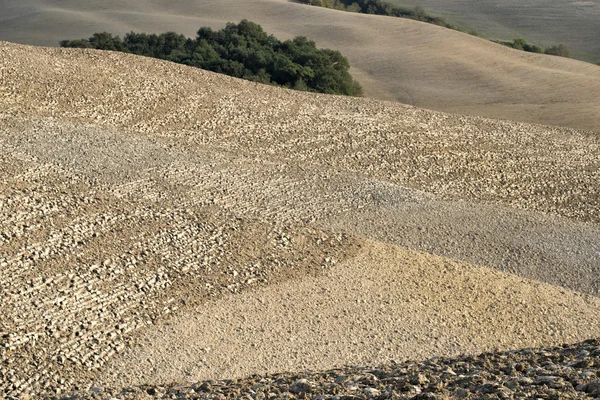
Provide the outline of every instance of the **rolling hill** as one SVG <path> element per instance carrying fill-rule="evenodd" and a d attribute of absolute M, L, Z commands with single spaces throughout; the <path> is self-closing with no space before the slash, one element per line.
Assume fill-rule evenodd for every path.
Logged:
<path fill-rule="evenodd" d="M 511 1 L 471 0 L 448 1 L 430 0 L 389 0 L 394 4 L 411 7 L 420 5 L 433 14 L 441 16 L 477 31 L 486 37 L 505 39 L 512 39 L 518 37 L 523 37 L 534 43 L 545 46 L 561 43 L 567 44 L 574 56 L 580 59 L 596 63 L 600 61 L 600 44 L 597 39 L 600 35 L 600 26 L 597 22 L 600 17 L 600 1 L 596 0 L 581 1 L 577 0 L 561 1 L 550 1 L 534 0 L 518 2 Z"/>
<path fill-rule="evenodd" d="M 2 307 L 0 311 L 0 390 L 8 396 L 50 396 L 106 384 L 116 388 L 141 383 L 155 384 L 306 368 L 327 369 L 350 363 L 380 363 L 410 357 L 422 360 L 435 355 L 455 356 L 508 348 L 553 345 L 599 337 L 600 241 L 598 136 L 592 132 L 430 111 L 394 102 L 297 92 L 241 80 L 159 60 L 111 52 L 34 47 L 1 42 L 0 53 L 0 279 Z"/>
<path fill-rule="evenodd" d="M 494 44 L 486 40 L 423 23 L 402 19 L 349 13 L 302 5 L 282 0 L 234 1 L 179 1 L 175 3 L 163 0 L 148 2 L 132 0 L 127 1 L 81 2 L 70 0 L 28 0 L 5 2 L 1 7 L 0 39 L 22 43 L 57 46 L 59 40 L 87 37 L 95 32 L 104 31 L 120 34 L 132 31 L 162 32 L 172 30 L 192 36 L 200 26 L 223 27 L 227 21 L 236 22 L 245 18 L 260 24 L 269 32 L 282 39 L 303 35 L 315 40 L 319 46 L 340 50 L 351 61 L 353 75 L 360 81 L 368 97 L 394 101 L 435 110 L 599 131 L 600 109 L 597 98 L 600 93 L 600 70 L 598 66 L 574 60 L 525 53 Z"/>

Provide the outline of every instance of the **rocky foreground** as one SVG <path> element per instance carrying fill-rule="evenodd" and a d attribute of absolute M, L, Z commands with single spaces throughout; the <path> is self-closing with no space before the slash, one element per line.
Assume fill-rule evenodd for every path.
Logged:
<path fill-rule="evenodd" d="M 395 363 L 377 367 L 350 367 L 320 372 L 307 372 L 296 374 L 277 374 L 265 376 L 253 376 L 245 379 L 206 381 L 192 384 L 155 386 L 147 385 L 127 388 L 120 390 L 110 390 L 93 386 L 88 392 L 61 397 L 65 399 L 221 399 L 229 398 L 264 399 L 282 398 L 287 399 L 432 399 L 567 399 L 600 398 L 600 338 L 576 344 L 548 348 L 526 349 L 452 358 L 434 358 L 421 363 L 411 362 Z"/>

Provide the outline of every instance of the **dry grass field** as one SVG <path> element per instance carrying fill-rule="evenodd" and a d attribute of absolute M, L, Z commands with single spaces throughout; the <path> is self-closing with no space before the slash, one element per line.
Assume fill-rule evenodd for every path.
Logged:
<path fill-rule="evenodd" d="M 599 337 L 600 169 L 598 136 L 593 132 L 437 112 L 386 101 L 304 93 L 266 86 L 149 58 L 90 50 L 30 47 L 2 42 L 0 46 L 0 387 L 0 396 L 37 398 L 93 388 L 91 398 L 111 398 L 108 390 L 142 383 L 163 384 L 273 372 L 334 368 L 349 364 L 470 354 L 497 349 L 560 344 Z M 565 390 L 595 393 L 596 342 L 590 342 L 565 359 L 557 349 L 541 354 L 555 363 L 497 367 L 507 374 L 531 373 L 517 382 L 485 387 L 506 392 L 531 383 L 532 390 Z M 418 373 L 405 393 L 447 390 Z M 152 387 L 117 398 L 165 398 Z M 472 372 L 473 391 L 493 376 Z M 364 397 L 378 397 L 379 389 L 365 388 Z M 202 385 L 218 399 L 210 383 Z M 360 372 L 374 383 L 373 372 Z M 557 65 L 584 65 L 565 60 Z"/>
<path fill-rule="evenodd" d="M 200 26 L 223 27 L 227 21 L 236 22 L 245 18 L 261 24 L 267 31 L 283 39 L 301 35 L 315 39 L 320 46 L 339 50 L 348 57 L 353 67 L 352 72 L 364 87 L 366 96 L 442 111 L 599 131 L 600 109 L 597 102 L 600 91 L 600 67 L 579 61 L 516 51 L 469 35 L 410 20 L 355 14 L 301 5 L 282 0 L 193 0 L 172 1 L 158 0 L 149 2 L 141 0 L 89 2 L 70 0 L 22 0 L 3 2 L 0 6 L 0 40 L 42 45 L 56 45 L 60 39 L 87 37 L 98 30 L 122 34 L 131 31 L 161 32 L 173 30 L 192 36 Z"/>
<path fill-rule="evenodd" d="M 530 42 L 545 46 L 561 43 L 567 44 L 574 57 L 594 63 L 600 62 L 600 23 L 600 0 L 529 0 L 525 1 L 467 0 L 450 1 L 436 0 L 388 0 L 392 3 L 403 6 L 412 7 L 420 5 L 432 14 L 445 17 L 449 20 L 475 30 L 485 37 L 504 39 L 512 39 L 518 37 L 524 37 Z"/>

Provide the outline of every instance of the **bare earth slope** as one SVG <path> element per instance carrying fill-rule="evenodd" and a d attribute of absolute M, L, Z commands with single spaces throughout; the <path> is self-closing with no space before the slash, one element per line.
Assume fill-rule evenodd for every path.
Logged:
<path fill-rule="evenodd" d="M 367 96 L 387 100 L 395 100 L 420 107 L 482 116 L 572 127 L 599 131 L 600 111 L 600 68 L 595 65 L 562 58 L 530 54 L 506 48 L 475 37 L 427 24 L 404 19 L 349 13 L 302 5 L 282 0 L 188 0 L 175 2 L 163 0 L 149 2 L 136 0 L 95 2 L 31 0 L 4 2 L 1 10 L 0 39 L 42 45 L 57 45 L 61 39 L 87 37 L 98 30 L 123 34 L 131 30 L 159 32 L 173 30 L 193 36 L 200 26 L 223 27 L 227 21 L 236 22 L 244 18 L 260 23 L 267 31 L 281 38 L 303 35 L 316 40 L 319 46 L 338 49 L 350 59 L 354 75 L 363 84 Z"/>
<path fill-rule="evenodd" d="M 590 132 L 439 113 L 389 102 L 301 93 L 260 85 L 162 61 L 116 53 L 32 47 L 0 43 L 0 239 L 0 393 L 41 395 L 90 386 L 104 370 L 107 381 L 121 384 L 129 379 L 123 368 L 143 369 L 152 347 L 188 332 L 204 331 L 206 322 L 214 324 L 213 345 L 204 346 L 202 337 L 172 356 L 175 364 L 161 363 L 147 378 L 185 380 L 187 371 L 197 377 L 265 371 L 273 349 L 259 328 L 263 322 L 285 337 L 277 319 L 286 305 L 293 321 L 313 321 L 321 300 L 332 306 L 318 326 L 340 338 L 340 327 L 353 326 L 356 345 L 331 363 L 390 358 L 361 343 L 373 340 L 372 321 L 397 358 L 419 349 L 419 357 L 578 340 L 600 336 L 594 316 L 600 314 L 598 269 L 600 253 L 598 136 Z M 264 346 L 237 367 L 210 373 L 228 357 L 224 351 L 209 352 L 211 368 L 185 369 L 207 357 L 196 350 L 237 340 L 239 353 L 248 331 L 231 334 L 240 324 L 240 311 L 246 314 Z M 320 352 L 326 345 L 319 333 L 297 325 L 300 342 L 279 350 L 291 356 L 303 342 Z M 431 344 L 432 327 L 444 324 L 452 333 Z M 387 314 L 411 319 L 402 328 Z M 288 369 L 289 358 L 273 364 Z M 313 353 L 314 366 L 327 368 Z M 489 326 L 504 326 L 502 337 Z M 471 262 L 500 270 L 469 266 Z M 362 317 L 365 330 L 354 326 Z M 427 342 L 415 347 L 415 337 Z"/>
<path fill-rule="evenodd" d="M 272 373 L 286 371 L 320 370 L 347 365 L 374 365 L 393 360 L 421 360 L 435 356 L 474 354 L 499 348 L 512 348 L 558 344 L 598 332 L 596 316 L 600 301 L 583 298 L 555 287 L 533 283 L 508 275 L 386 246 L 367 243 L 360 255 L 340 265 L 325 275 L 296 282 L 287 282 L 203 305 L 198 309 L 172 320 L 169 325 L 143 333 L 138 346 L 128 351 L 105 371 L 97 386 L 118 387 L 155 382 L 174 382 L 243 377 L 256 373 Z M 566 315 L 571 309 L 579 311 L 577 327 L 568 326 L 574 320 Z"/>

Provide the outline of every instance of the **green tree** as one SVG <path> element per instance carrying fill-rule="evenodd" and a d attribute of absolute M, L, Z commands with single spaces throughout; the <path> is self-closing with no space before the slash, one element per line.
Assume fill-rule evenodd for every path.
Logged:
<path fill-rule="evenodd" d="M 356 2 L 354 2 L 347 6 L 346 7 L 346 11 L 358 13 L 360 13 L 362 9 L 361 9 L 360 5 Z"/>
<path fill-rule="evenodd" d="M 522 50 L 524 50 L 524 47 L 527 46 L 525 39 L 521 38 L 515 38 L 512 43 L 512 47 L 515 49 Z"/>
<path fill-rule="evenodd" d="M 200 28 L 194 40 L 173 32 L 167 32 L 160 35 L 130 32 L 122 39 L 105 32 L 95 34 L 87 40 L 60 41 L 61 47 L 91 47 L 107 50 L 115 50 L 172 61 L 262 83 L 268 83 L 302 90 L 336 94 L 358 95 L 362 93 L 359 85 L 349 74 L 350 66 L 347 59 L 338 52 L 326 49 L 318 49 L 315 43 L 304 37 L 299 37 L 282 42 L 273 36 L 266 33 L 261 26 L 247 20 L 243 20 L 238 24 L 228 23 L 224 29 L 216 32 L 209 28 Z M 339 6 L 345 6 L 341 3 L 335 3 Z"/>
<path fill-rule="evenodd" d="M 446 22 L 443 18 L 430 16 L 420 5 L 412 10 L 397 6 L 388 1 L 378 0 L 297 0 L 302 3 L 316 6 L 339 9 L 349 11 L 370 14 L 393 16 L 414 19 L 446 27 L 452 29 L 458 30 L 457 26 Z"/>
<path fill-rule="evenodd" d="M 414 10 L 414 18 L 420 21 L 425 21 L 427 17 L 427 15 L 423 7 L 419 5 L 420 6 L 416 6 Z"/>
<path fill-rule="evenodd" d="M 90 41 L 83 39 L 79 40 L 75 40 L 71 41 L 67 40 L 64 40 L 60 42 L 60 46 L 66 48 L 90 48 L 94 47 L 88 42 Z"/>
<path fill-rule="evenodd" d="M 105 50 L 120 51 L 127 51 L 120 37 L 118 36 L 114 36 L 107 32 L 102 32 L 100 33 L 94 33 L 88 40 L 90 44 L 93 48 Z"/>
<path fill-rule="evenodd" d="M 557 44 L 559 45 L 554 45 L 547 48 L 544 51 L 545 54 L 558 56 L 565 57 L 571 57 L 570 51 L 569 50 L 567 46 L 563 44 Z"/>

